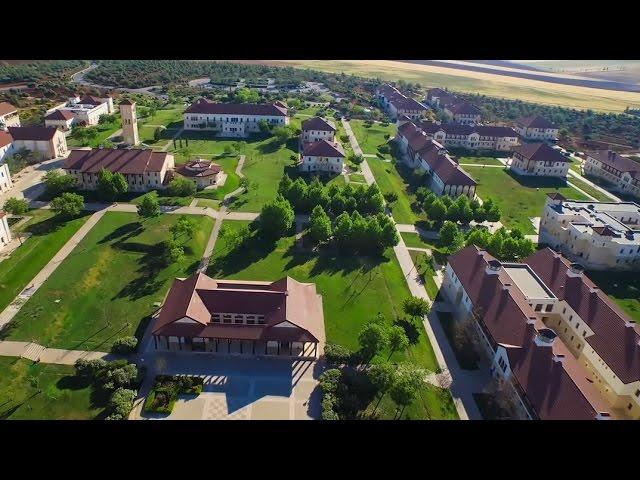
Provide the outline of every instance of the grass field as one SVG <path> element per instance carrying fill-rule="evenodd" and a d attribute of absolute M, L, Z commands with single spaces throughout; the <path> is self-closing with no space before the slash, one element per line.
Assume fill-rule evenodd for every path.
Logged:
<path fill-rule="evenodd" d="M 267 64 L 291 66 L 301 68 L 308 68 L 335 73 L 344 73 L 392 81 L 402 80 L 419 83 L 424 87 L 446 87 L 454 91 L 477 93 L 491 96 L 580 109 L 590 109 L 606 112 L 622 112 L 627 106 L 640 107 L 640 94 L 632 92 L 615 91 L 551 83 L 537 80 L 532 80 L 444 67 L 413 64 L 395 61 L 377 60 L 286 60 L 259 62 Z"/>
<path fill-rule="evenodd" d="M 24 240 L 22 245 L 12 253 L 10 257 L 0 263 L 0 311 L 4 310 L 13 300 L 28 284 L 33 278 L 51 259 L 59 250 L 84 223 L 88 218 L 88 214 L 69 221 L 63 221 L 58 218 L 49 210 L 31 210 L 26 214 L 32 217 L 29 221 L 21 226 L 20 230 L 32 234 L 28 239 Z M 17 237 L 17 232 L 12 233 Z"/>
<path fill-rule="evenodd" d="M 366 183 L 365 177 L 363 175 L 354 173 L 349 175 L 350 182 L 353 182 Z"/>
<path fill-rule="evenodd" d="M 163 215 L 140 223 L 137 214 L 119 212 L 107 212 L 67 258 L 21 309 L 2 336 L 6 339 L 28 341 L 32 340 L 49 347 L 86 350 L 108 351 L 117 338 L 132 335 L 141 337 L 148 318 L 156 309 L 154 303 L 162 301 L 174 277 L 185 276 L 197 268 L 213 225 L 213 219 L 203 216 L 193 217 L 199 227 L 192 239 L 178 239 L 185 245 L 185 259 L 166 268 L 158 263 L 157 245 L 169 236 L 169 227 L 179 220 L 179 215 Z"/>
<path fill-rule="evenodd" d="M 388 251 L 381 260 L 354 256 L 335 257 L 328 253 L 310 254 L 298 252 L 294 247 L 294 236 L 281 238 L 275 246 L 268 246 L 254 238 L 238 252 L 230 252 L 224 236 L 220 236 L 217 242 L 208 274 L 214 278 L 273 281 L 288 275 L 299 281 L 315 283 L 318 291 L 322 296 L 327 341 L 337 343 L 354 350 L 358 349 L 358 334 L 363 325 L 381 312 L 389 324 L 402 315 L 402 301 L 411 294 L 392 250 Z M 408 360 L 432 371 L 437 370 L 437 362 L 423 327 L 416 322 L 402 321 L 412 343 L 406 352 L 393 353 L 392 361 Z M 249 223 L 239 221 L 224 221 L 223 228 L 238 229 Z"/>
<path fill-rule="evenodd" d="M 459 420 L 450 392 L 429 384 L 425 384 L 420 390 L 417 399 L 400 414 L 398 407 L 388 395 L 383 396 L 378 406 L 376 399 L 371 403 L 367 409 L 367 415 L 375 410 L 376 418 L 387 420 Z"/>
<path fill-rule="evenodd" d="M 571 183 L 593 197 L 598 201 L 608 202 L 613 201 L 610 197 L 604 194 L 583 181 L 573 176 L 568 176 L 567 179 Z"/>
<path fill-rule="evenodd" d="M 392 214 L 395 221 L 402 224 L 413 224 L 422 218 L 413 211 L 411 206 L 415 201 L 415 197 L 410 191 L 409 184 L 401 174 L 402 168 L 406 174 L 408 169 L 402 163 L 398 162 L 394 163 L 386 162 L 378 158 L 367 158 L 366 161 L 372 171 L 375 178 L 376 182 L 383 194 L 390 192 L 395 192 L 398 196 L 398 200 L 392 204 Z"/>
<path fill-rule="evenodd" d="M 364 124 L 364 120 L 357 120 L 353 119 L 349 123 L 364 154 L 374 154 L 378 153 L 378 148 L 387 143 L 390 138 L 393 138 L 396 132 L 396 127 L 393 123 L 385 127 L 378 123 L 374 123 L 371 127 L 367 128 Z"/>
<path fill-rule="evenodd" d="M 155 114 L 151 116 L 139 119 L 139 133 L 140 141 L 146 144 L 151 145 L 160 144 L 164 145 L 183 125 L 183 119 L 184 107 L 173 108 L 157 110 Z M 155 130 L 160 126 L 167 127 L 157 142 L 154 138 Z"/>
<path fill-rule="evenodd" d="M 427 253 L 415 250 L 409 250 L 409 253 L 416 269 L 423 278 L 424 284 L 430 299 L 434 300 L 438 293 L 439 289 L 434 279 L 435 271 L 431 262 L 427 260 Z"/>
<path fill-rule="evenodd" d="M 488 165 L 502 165 L 499 159 L 492 157 L 483 157 L 467 156 L 458 157 L 459 164 Z"/>
<path fill-rule="evenodd" d="M 80 147 L 87 147 L 98 148 L 100 144 L 102 144 L 112 135 L 117 131 L 121 129 L 121 122 L 119 112 L 116 115 L 116 121 L 108 124 L 97 125 L 98 133 L 95 138 L 86 142 L 82 142 L 67 136 L 67 144 L 69 148 Z"/>
<path fill-rule="evenodd" d="M 518 228 L 525 234 L 535 234 L 535 230 L 529 218 L 541 216 L 547 198 L 546 194 L 550 192 L 559 192 L 567 198 L 575 200 L 587 200 L 586 197 L 571 187 L 563 186 L 560 182 L 553 179 L 541 178 L 535 178 L 529 179 L 519 178 L 503 169 L 495 168 L 465 167 L 466 171 L 478 181 L 476 194 L 484 200 L 491 198 L 499 205 L 502 213 L 501 222 L 508 228 Z"/>
<path fill-rule="evenodd" d="M 608 271 L 604 272 L 598 271 L 588 271 L 587 276 L 605 293 L 625 312 L 631 317 L 633 321 L 640 323 L 640 277 L 637 272 L 624 272 Z"/>
<path fill-rule="evenodd" d="M 12 357 L 0 357 L 0 420 L 6 419 L 35 420 L 87 420 L 99 417 L 104 409 L 96 407 L 91 386 L 82 382 L 79 378 L 74 376 L 74 370 L 73 366 L 35 363 L 28 360 Z"/>

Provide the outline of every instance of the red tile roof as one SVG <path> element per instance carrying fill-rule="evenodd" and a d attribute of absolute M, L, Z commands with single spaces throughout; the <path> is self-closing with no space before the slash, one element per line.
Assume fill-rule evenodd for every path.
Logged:
<path fill-rule="evenodd" d="M 288 277 L 275 282 L 247 282 L 228 280 L 215 280 L 202 273 L 198 273 L 186 279 L 176 279 L 167 296 L 159 316 L 153 328 L 153 333 L 157 335 L 173 335 L 216 338 L 249 339 L 254 340 L 314 341 L 324 341 L 324 320 L 321 297 L 316 293 L 315 285 L 300 283 Z M 216 324 L 210 323 L 213 313 L 252 314 L 265 315 L 265 325 L 248 325 Z M 197 323 L 175 323 L 185 317 Z M 283 327 L 282 322 L 293 324 L 289 327 Z"/>
<path fill-rule="evenodd" d="M 136 103 L 128 99 L 125 99 L 120 102 L 120 105 L 133 105 Z"/>
<path fill-rule="evenodd" d="M 622 172 L 633 172 L 640 173 L 640 163 L 633 160 L 627 157 L 622 156 L 616 152 L 609 150 L 601 150 L 599 151 L 586 152 L 587 155 L 604 164 Z"/>
<path fill-rule="evenodd" d="M 12 143 L 13 139 L 9 133 L 3 130 L 0 130 L 0 148 L 1 148 Z"/>
<path fill-rule="evenodd" d="M 328 131 L 335 132 L 336 128 L 323 118 L 319 117 L 313 117 L 302 122 L 301 126 L 303 130 Z"/>
<path fill-rule="evenodd" d="M 459 114 L 474 115 L 478 115 L 478 116 L 482 114 L 481 110 L 472 104 L 466 101 L 462 101 L 451 105 L 447 106 L 447 109 L 452 112 L 453 115 Z"/>
<path fill-rule="evenodd" d="M 303 146 L 303 155 L 308 156 L 337 157 L 344 157 L 345 155 L 341 145 L 337 142 L 333 143 L 326 140 L 322 140 L 314 142 L 306 142 Z"/>
<path fill-rule="evenodd" d="M 553 129 L 557 129 L 557 126 L 543 117 L 534 115 L 535 116 L 524 117 L 518 118 L 516 121 L 517 124 L 525 128 L 536 128 Z"/>
<path fill-rule="evenodd" d="M 55 111 L 51 113 L 44 117 L 45 120 L 63 120 L 67 121 L 72 119 L 74 118 L 73 113 L 67 110 L 55 110 Z"/>
<path fill-rule="evenodd" d="M 219 114 L 242 115 L 271 116 L 287 116 L 287 109 L 273 104 L 256 104 L 244 103 L 240 104 L 226 103 L 219 103 L 209 102 L 203 99 L 201 99 L 188 107 L 184 113 Z"/>
<path fill-rule="evenodd" d="M 7 102 L 0 102 L 0 116 L 3 116 L 12 113 L 17 112 L 17 108 Z"/>
<path fill-rule="evenodd" d="M 439 131 L 443 131 L 447 135 L 455 135 L 468 136 L 475 132 L 482 137 L 505 137 L 516 138 L 521 137 L 513 128 L 509 127 L 493 125 L 474 125 L 474 126 L 458 124 L 438 124 L 434 122 L 423 121 L 419 123 L 419 127 L 424 131 L 430 134 L 434 134 Z"/>
<path fill-rule="evenodd" d="M 520 154 L 527 160 L 535 162 L 541 161 L 547 163 L 556 163 L 554 162 L 566 163 L 570 161 L 569 159 L 551 147 L 546 143 L 525 143 L 515 148 L 513 151 Z"/>
<path fill-rule="evenodd" d="M 187 177 L 206 177 L 215 175 L 221 171 L 221 166 L 213 162 L 200 159 L 190 162 L 177 168 L 176 171 L 180 174 Z"/>
<path fill-rule="evenodd" d="M 99 105 L 106 102 L 101 101 L 99 98 L 91 96 L 92 95 L 86 95 L 81 98 L 79 103 L 82 104 Z"/>
<path fill-rule="evenodd" d="M 590 328 L 595 334 L 586 337 L 586 341 L 598 354 L 618 377 L 625 384 L 640 380 L 640 337 L 637 325 L 584 274 L 580 277 L 567 277 L 570 263 L 559 254 L 546 247 L 523 261 L 528 264 L 535 270 L 538 275 L 559 299 L 565 300 Z"/>
<path fill-rule="evenodd" d="M 63 167 L 66 170 L 77 170 L 81 172 L 92 173 L 97 173 L 103 168 L 115 173 L 118 172 L 124 174 L 142 174 L 145 172 L 160 172 L 167 158 L 167 153 L 148 150 L 130 149 L 132 150 L 116 149 L 108 149 L 103 149 L 77 150 L 72 150 L 68 157 L 65 161 Z"/>
<path fill-rule="evenodd" d="M 57 127 L 8 127 L 8 130 L 14 140 L 31 141 L 44 141 L 51 140 L 57 132 Z"/>

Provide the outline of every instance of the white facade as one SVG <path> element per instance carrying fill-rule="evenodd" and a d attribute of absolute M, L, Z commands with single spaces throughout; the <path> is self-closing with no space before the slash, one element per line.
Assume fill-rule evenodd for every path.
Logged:
<path fill-rule="evenodd" d="M 299 171 L 304 172 L 324 172 L 341 173 L 344 167 L 344 157 L 332 156 L 333 157 L 323 156 L 319 156 L 303 155 L 301 163 L 299 165 Z"/>
<path fill-rule="evenodd" d="M 55 127 L 63 131 L 67 131 L 71 129 L 74 123 L 75 118 L 71 118 L 67 120 L 63 119 L 45 119 L 45 126 L 50 127 Z"/>
<path fill-rule="evenodd" d="M 480 133 L 472 131 L 471 133 L 457 133 L 447 132 L 445 127 L 432 134 L 428 133 L 426 134 L 446 147 L 463 148 L 471 150 L 485 150 L 508 151 L 519 145 L 519 141 L 517 135 L 507 134 L 503 136 L 495 135 L 481 135 Z"/>
<path fill-rule="evenodd" d="M 552 141 L 556 139 L 558 135 L 559 129 L 557 128 L 539 128 L 525 127 L 520 125 L 516 125 L 515 130 L 524 138 L 530 140 L 543 140 Z"/>
<path fill-rule="evenodd" d="M 562 178 L 566 178 L 569 168 L 569 162 L 559 162 L 530 161 L 515 152 L 510 164 L 510 169 L 519 175 L 534 176 L 549 176 Z"/>
<path fill-rule="evenodd" d="M 18 140 L 14 139 L 13 144 L 14 151 L 19 151 L 23 149 L 29 150 L 44 160 L 52 159 L 66 155 L 67 148 L 66 138 L 62 131 L 57 130 L 52 140 Z"/>
<path fill-rule="evenodd" d="M 260 132 L 259 124 L 263 120 L 274 126 L 281 126 L 289 124 L 289 117 L 285 116 L 224 114 L 184 113 L 184 126 L 185 130 L 217 131 L 221 137 L 246 137 L 251 133 L 255 133 Z"/>
<path fill-rule="evenodd" d="M 335 142 L 335 132 L 327 130 L 302 130 L 301 138 L 301 142 L 304 143 L 314 142 L 318 141 L 325 140 L 332 143 Z"/>
<path fill-rule="evenodd" d="M 70 121 L 54 120 L 45 120 L 45 126 L 60 126 L 66 129 L 70 128 L 72 124 L 83 123 L 87 126 L 94 126 L 98 124 L 101 115 L 105 115 L 110 113 L 109 108 L 109 104 L 106 102 L 98 105 L 77 103 L 68 102 L 65 106 L 58 108 L 57 110 L 65 111 L 70 113 L 74 116 Z M 47 114 L 51 113 L 57 109 L 53 109 L 46 112 Z"/>
<path fill-rule="evenodd" d="M 0 250 L 10 243 L 12 239 L 7 220 L 7 214 L 4 212 L 0 212 Z"/>
<path fill-rule="evenodd" d="M 583 164 L 584 174 L 591 175 L 602 179 L 612 184 L 614 189 L 619 192 L 628 194 L 640 198 L 640 163 L 636 168 L 634 163 L 629 163 L 636 170 L 627 170 L 621 165 L 622 170 L 613 167 L 602 162 L 592 155 L 587 154 L 585 162 Z"/>
<path fill-rule="evenodd" d="M 17 110 L 15 112 L 11 112 L 0 116 L 0 124 L 3 124 L 5 129 L 9 127 L 17 127 L 21 126 L 19 116 Z"/>

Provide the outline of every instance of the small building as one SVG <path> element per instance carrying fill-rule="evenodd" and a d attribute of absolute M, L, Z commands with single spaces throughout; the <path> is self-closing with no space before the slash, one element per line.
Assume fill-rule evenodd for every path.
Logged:
<path fill-rule="evenodd" d="M 7 219 L 8 219 L 6 212 L 0 210 L 0 251 L 10 243 L 12 239 Z"/>
<path fill-rule="evenodd" d="M 301 126 L 302 128 L 300 139 L 301 144 L 324 140 L 332 143 L 335 142 L 335 135 L 336 129 L 334 123 L 319 117 L 313 117 L 302 122 Z"/>
<path fill-rule="evenodd" d="M 7 102 L 0 102 L 0 130 L 5 128 L 5 130 L 9 127 L 20 127 L 20 121 L 18 111 L 16 107 Z"/>
<path fill-rule="evenodd" d="M 71 111 L 63 109 L 59 109 L 52 112 L 44 117 L 45 126 L 50 127 L 55 127 L 63 131 L 67 131 L 71 130 L 75 118 L 73 113 Z"/>
<path fill-rule="evenodd" d="M 176 173 L 195 182 L 198 189 L 203 189 L 208 187 L 217 186 L 220 179 L 222 170 L 221 166 L 211 161 L 199 158 L 176 168 Z"/>
<path fill-rule="evenodd" d="M 513 155 L 510 165 L 510 169 L 514 172 L 520 175 L 535 176 L 549 176 L 563 178 L 567 177 L 569 166 L 569 159 L 551 147 L 546 143 L 526 143 L 513 150 Z"/>
<path fill-rule="evenodd" d="M 115 112 L 114 104 L 112 97 L 108 96 L 104 97 L 98 97 L 89 95 L 85 95 L 79 99 L 78 103 L 97 106 L 101 104 L 106 104 L 107 112 L 109 115 Z"/>
<path fill-rule="evenodd" d="M 66 137 L 61 131 L 54 127 L 9 127 L 8 129 L 13 141 L 13 150 L 16 151 L 26 149 L 32 152 L 43 160 L 47 160 L 52 159 L 66 155 L 67 149 Z"/>
<path fill-rule="evenodd" d="M 485 150 L 508 151 L 519 145 L 519 136 L 512 127 L 492 125 L 441 124 L 427 121 L 423 121 L 417 124 L 418 128 L 424 132 L 430 138 L 432 138 L 447 148 L 463 148 L 474 151 Z"/>
<path fill-rule="evenodd" d="M 174 157 L 166 152 L 135 149 L 73 149 L 62 167 L 68 175 L 75 177 L 78 188 L 82 190 L 96 190 L 99 173 L 103 168 L 113 173 L 120 173 L 124 175 L 131 191 L 148 191 L 154 189 L 162 189 L 166 188 L 167 173 L 174 169 Z"/>
<path fill-rule="evenodd" d="M 395 87 L 389 84 L 385 84 L 377 89 L 376 94 L 378 100 L 382 108 L 384 108 L 394 121 L 403 116 L 415 121 L 424 117 L 428 109 L 425 105 L 406 95 L 401 92 Z"/>
<path fill-rule="evenodd" d="M 7 131 L 0 130 L 0 193 L 8 191 L 13 185 L 10 174 L 9 168 L 6 162 L 6 158 L 13 153 L 12 141 L 13 141 L 11 136 Z"/>
<path fill-rule="evenodd" d="M 440 88 L 430 88 L 427 92 L 425 103 L 434 107 L 443 108 L 445 104 L 449 104 L 453 103 L 458 100 L 455 95 L 447 91 Z"/>
<path fill-rule="evenodd" d="M 202 273 L 197 273 L 185 279 L 176 279 L 168 293 L 157 319 L 152 327 L 155 348 L 160 350 L 181 351 L 191 351 L 258 356 L 273 356 L 318 358 L 318 343 L 323 343 L 325 338 L 322 300 L 313 283 L 301 283 L 289 277 L 273 282 L 245 281 L 213 279 Z"/>
<path fill-rule="evenodd" d="M 450 115 L 455 123 L 465 125 L 473 125 L 479 123 L 482 118 L 482 113 L 479 108 L 467 101 L 460 101 L 455 103 L 445 104 L 444 111 L 446 114 Z"/>
<path fill-rule="evenodd" d="M 563 254 L 572 261 L 592 270 L 640 270 L 640 205 L 632 202 L 617 203 L 613 202 L 578 201 L 568 200 L 558 193 L 549 194 L 540 221 L 539 243 L 550 246 Z"/>
<path fill-rule="evenodd" d="M 255 104 L 245 103 L 241 104 L 208 102 L 205 98 L 201 98 L 186 109 L 184 115 L 184 130 L 199 130 L 217 132 L 218 136 L 225 137 L 246 137 L 250 134 L 260 132 L 260 124 L 264 121 L 273 126 L 283 126 L 289 124 L 288 108 L 274 104 Z"/>
<path fill-rule="evenodd" d="M 640 198 L 640 163 L 610 150 L 601 150 L 597 151 L 586 152 L 586 160 L 583 165 L 584 173 L 604 180 L 611 184 L 613 190 Z"/>
<path fill-rule="evenodd" d="M 315 142 L 303 143 L 302 149 L 301 160 L 299 164 L 299 170 L 302 172 L 324 172 L 341 173 L 343 169 L 345 155 L 341 145 L 337 142 L 332 142 L 325 140 L 320 140 Z"/>
<path fill-rule="evenodd" d="M 559 129 L 555 124 L 540 116 L 535 115 L 533 116 L 517 118 L 515 130 L 524 138 L 528 140 L 542 140 L 553 141 L 557 140 Z"/>

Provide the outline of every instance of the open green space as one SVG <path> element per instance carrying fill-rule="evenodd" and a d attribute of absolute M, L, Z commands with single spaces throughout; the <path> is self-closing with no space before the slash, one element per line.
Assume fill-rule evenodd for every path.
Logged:
<path fill-rule="evenodd" d="M 640 323 L 640 275 L 636 272 L 610 271 L 588 271 L 587 276 L 605 293 L 626 313 L 630 316 L 633 321 Z"/>
<path fill-rule="evenodd" d="M 10 257 L 0 263 L 0 311 L 4 310 L 35 276 L 55 255 L 60 249 L 84 223 L 88 218 L 88 213 L 78 218 L 70 220 L 62 220 L 49 210 L 32 209 L 26 215 L 33 217 L 16 230 L 11 229 L 15 238 L 21 233 L 32 235 L 28 238 L 23 240 L 23 244 L 11 253 Z"/>
<path fill-rule="evenodd" d="M 588 184 L 574 176 L 568 176 L 567 179 L 571 183 L 593 197 L 598 201 L 607 202 L 614 201 L 609 196 L 605 194 Z"/>
<path fill-rule="evenodd" d="M 541 217 L 548 193 L 557 192 L 569 199 L 578 200 L 588 200 L 585 196 L 560 180 L 546 177 L 530 178 L 520 177 L 504 169 L 497 168 L 465 167 L 465 169 L 478 183 L 476 194 L 484 200 L 491 198 L 499 205 L 502 213 L 501 222 L 508 228 L 518 228 L 525 234 L 536 234 L 535 230 L 530 220 L 531 217 Z"/>
<path fill-rule="evenodd" d="M 417 221 L 424 218 L 424 215 L 420 216 L 412 210 L 411 205 L 416 202 L 415 195 L 411 192 L 409 182 L 406 180 L 410 174 L 409 169 L 402 162 L 386 162 L 378 158 L 367 158 L 366 160 L 375 178 L 376 182 L 383 194 L 393 192 L 398 195 L 397 201 L 392 204 L 391 209 L 394 220 L 398 223 L 405 224 L 413 224 Z"/>
<path fill-rule="evenodd" d="M 150 316 L 157 308 L 175 277 L 184 277 L 195 271 L 201 259 L 213 225 L 213 220 L 205 216 L 193 216 L 198 228 L 191 239 L 179 238 L 184 247 L 185 254 L 183 259 L 166 267 L 159 262 L 158 245 L 170 236 L 170 228 L 181 216 L 165 214 L 155 218 L 141 221 L 137 214 L 120 212 L 107 212 L 49 278 L 27 302 L 2 333 L 2 339 L 37 342 L 48 347 L 82 350 L 109 351 L 114 341 L 121 337 L 135 335 L 140 339 Z"/>
<path fill-rule="evenodd" d="M 102 144 L 117 131 L 121 129 L 121 122 L 119 113 L 116 113 L 116 120 L 110 123 L 98 125 L 88 128 L 95 128 L 97 131 L 97 135 L 92 139 L 84 141 L 72 138 L 70 135 L 66 140 L 69 148 L 80 147 L 86 147 L 97 148 Z"/>
<path fill-rule="evenodd" d="M 400 324 L 404 327 L 411 342 L 410 346 L 405 352 L 396 352 L 391 356 L 392 361 L 408 360 L 424 368 L 434 371 L 438 368 L 434 353 L 422 325 L 416 321 L 403 320 L 402 303 L 410 294 L 406 281 L 392 250 L 387 251 L 383 257 L 377 258 L 354 256 L 339 256 L 323 251 L 313 254 L 296 250 L 294 235 L 282 238 L 274 245 L 269 245 L 253 236 L 240 250 L 230 251 L 225 237 L 222 233 L 216 244 L 208 273 L 211 277 L 250 280 L 275 281 L 287 275 L 299 281 L 316 283 L 317 292 L 322 295 L 327 341 L 342 345 L 354 351 L 358 349 L 358 334 L 362 327 L 380 312 L 389 324 L 399 319 Z M 224 221 L 222 228 L 238 230 L 249 223 L 237 221 Z M 388 352 L 383 352 L 384 357 L 388 357 Z"/>
<path fill-rule="evenodd" d="M 494 157 L 470 156 L 461 156 L 457 157 L 460 164 L 488 165 L 503 165 L 500 160 Z"/>
<path fill-rule="evenodd" d="M 369 415 L 375 411 L 375 417 L 379 419 L 390 420 L 458 420 L 459 418 L 450 391 L 425 383 L 423 387 L 419 390 L 418 397 L 414 402 L 403 410 L 391 399 L 389 395 L 384 395 L 379 404 L 377 399 L 372 402 L 367 409 L 366 414 Z"/>
<path fill-rule="evenodd" d="M 91 384 L 76 376 L 73 366 L 35 363 L 29 360 L 12 357 L 0 357 L 0 419 L 43 420 L 87 420 L 99 417 L 104 408 L 97 407 Z"/>
<path fill-rule="evenodd" d="M 363 175 L 353 173 L 355 174 L 350 174 L 349 177 L 350 182 L 355 182 L 366 183 L 365 177 Z"/>
<path fill-rule="evenodd" d="M 365 127 L 365 120 L 360 120 L 352 119 L 349 123 L 361 149 L 366 154 L 378 154 L 378 148 L 386 143 L 395 136 L 396 130 L 395 124 L 391 123 L 386 126 L 383 126 L 379 123 L 373 123 L 371 127 Z"/>
<path fill-rule="evenodd" d="M 408 250 L 416 270 L 421 276 L 430 299 L 434 300 L 439 292 L 439 288 L 434 280 L 435 272 L 433 265 L 426 252 L 422 252 L 415 250 Z"/>

